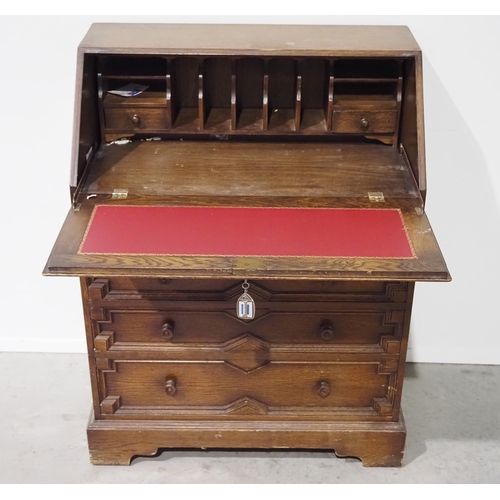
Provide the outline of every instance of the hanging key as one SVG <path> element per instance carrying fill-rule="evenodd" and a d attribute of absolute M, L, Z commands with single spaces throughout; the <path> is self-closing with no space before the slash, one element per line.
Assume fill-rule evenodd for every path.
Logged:
<path fill-rule="evenodd" d="M 242 285 L 244 292 L 238 299 L 236 309 L 237 314 L 238 318 L 243 319 L 253 319 L 255 316 L 255 303 L 253 299 L 248 292 L 250 286 L 246 279 Z"/>

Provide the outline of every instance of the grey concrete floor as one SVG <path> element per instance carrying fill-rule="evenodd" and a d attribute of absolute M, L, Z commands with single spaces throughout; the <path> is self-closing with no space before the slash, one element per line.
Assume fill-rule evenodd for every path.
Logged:
<path fill-rule="evenodd" d="M 285 483 L 500 483 L 500 366 L 413 364 L 408 366 L 403 399 L 403 407 L 408 432 L 404 466 L 400 468 L 364 468 L 357 459 L 337 459 L 331 452 L 265 451 L 166 451 L 153 458 L 135 458 L 131 466 L 93 466 L 89 463 L 85 431 L 90 408 L 90 388 L 85 355 L 13 353 L 0 353 L 0 483 L 121 483 L 244 483 L 248 484 Z"/>

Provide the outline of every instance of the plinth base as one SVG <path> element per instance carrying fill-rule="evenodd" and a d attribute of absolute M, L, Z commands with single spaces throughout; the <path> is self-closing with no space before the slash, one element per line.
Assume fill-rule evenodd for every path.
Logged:
<path fill-rule="evenodd" d="M 183 421 L 95 420 L 92 415 L 87 430 L 91 463 L 98 465 L 129 465 L 134 456 L 153 456 L 162 448 L 225 449 L 312 449 L 333 450 L 338 457 L 355 457 L 360 459 L 365 467 L 381 466 L 396 467 L 401 466 L 402 462 L 406 435 L 406 430 L 402 416 L 398 422 L 313 422 L 257 421 L 247 422 L 225 421 Z"/>

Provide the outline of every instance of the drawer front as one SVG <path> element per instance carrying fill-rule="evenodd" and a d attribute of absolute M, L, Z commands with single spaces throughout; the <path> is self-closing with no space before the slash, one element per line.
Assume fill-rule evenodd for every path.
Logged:
<path fill-rule="evenodd" d="M 332 131 L 338 133 L 352 133 L 356 134 L 383 133 L 394 133 L 396 125 L 396 112 L 379 112 L 357 111 L 333 111 Z"/>
<path fill-rule="evenodd" d="M 265 312 L 260 316 L 249 322 L 238 319 L 232 310 L 208 311 L 202 312 L 172 310 L 160 311 L 134 310 L 107 310 L 97 322 L 96 334 L 99 343 L 103 334 L 112 334 L 112 343 L 115 347 L 129 343 L 135 343 L 160 345 L 203 344 L 219 344 L 220 351 L 226 351 L 228 347 L 226 343 L 232 342 L 243 334 L 255 336 L 271 345 L 300 344 L 378 345 L 388 337 L 396 339 L 400 338 L 404 315 L 404 311 L 382 311 L 324 312 Z"/>
<path fill-rule="evenodd" d="M 112 130 L 152 130 L 165 129 L 167 124 L 166 121 L 166 108 L 105 108 L 105 118 L 106 128 Z"/>
<path fill-rule="evenodd" d="M 242 292 L 241 284 L 244 280 L 222 279 L 185 279 L 112 277 L 104 279 L 96 279 L 89 285 L 90 299 L 97 301 L 118 299 L 116 300 L 143 299 L 149 301 L 195 300 L 220 301 L 235 301 Z M 272 302 L 311 302 L 326 301 L 351 302 L 405 302 L 407 295 L 407 284 L 403 282 L 309 280 L 250 280 L 250 293 L 257 300 Z"/>
<path fill-rule="evenodd" d="M 228 363 L 122 362 L 116 361 L 113 370 L 103 373 L 102 391 L 105 395 L 101 405 L 106 413 L 148 413 L 159 416 L 184 414 L 233 416 L 254 414 L 260 417 L 279 415 L 292 410 L 294 415 L 322 413 L 341 409 L 347 413 L 359 408 L 375 412 L 378 403 L 387 399 L 391 375 L 379 372 L 379 364 L 333 363 L 306 364 L 302 363 L 270 363 L 248 373 L 236 369 Z"/>

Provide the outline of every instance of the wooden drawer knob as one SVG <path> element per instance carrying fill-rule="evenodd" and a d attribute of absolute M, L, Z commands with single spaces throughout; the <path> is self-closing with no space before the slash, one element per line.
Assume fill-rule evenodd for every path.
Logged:
<path fill-rule="evenodd" d="M 364 116 L 360 121 L 360 125 L 362 130 L 367 130 L 369 127 L 369 121 Z"/>
<path fill-rule="evenodd" d="M 174 322 L 170 320 L 167 320 L 162 326 L 161 332 L 162 336 L 165 340 L 171 340 L 173 336 L 174 332 Z"/>
<path fill-rule="evenodd" d="M 320 330 L 320 334 L 321 338 L 325 341 L 329 341 L 332 340 L 334 335 L 333 328 L 330 322 L 325 322 L 321 325 Z"/>
<path fill-rule="evenodd" d="M 319 396 L 323 398 L 325 398 L 329 396 L 331 391 L 331 387 L 329 382 L 325 381 L 319 381 L 317 385 L 317 391 Z"/>
<path fill-rule="evenodd" d="M 165 389 L 165 393 L 170 396 L 175 396 L 177 393 L 176 380 L 172 379 L 168 379 L 166 380 Z"/>
<path fill-rule="evenodd" d="M 140 122 L 140 116 L 134 113 L 131 118 L 132 123 L 137 124 Z"/>

